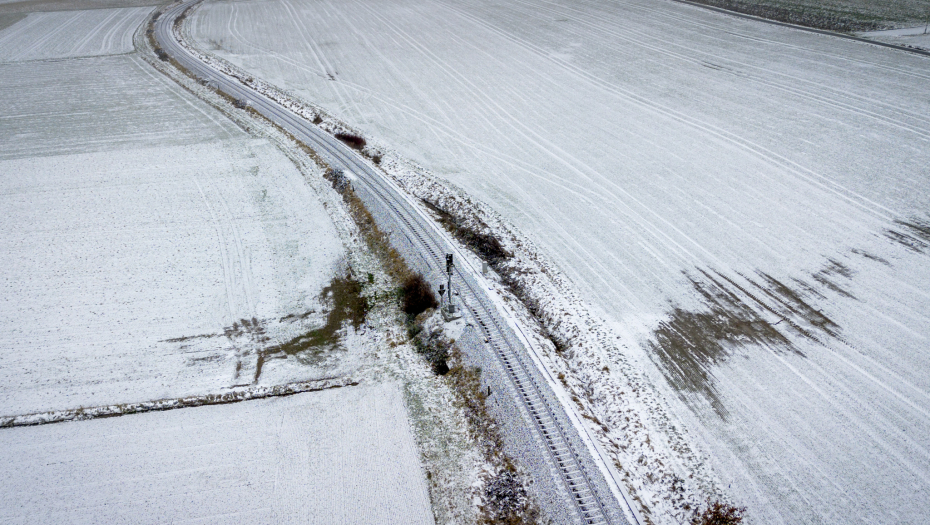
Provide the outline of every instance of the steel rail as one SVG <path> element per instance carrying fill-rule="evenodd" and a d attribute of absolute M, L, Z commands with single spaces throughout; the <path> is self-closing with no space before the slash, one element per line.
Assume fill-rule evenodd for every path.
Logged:
<path fill-rule="evenodd" d="M 604 464 L 598 468 L 592 439 L 577 418 L 572 419 L 546 379 L 547 373 L 539 368 L 528 353 L 528 341 L 521 339 L 505 320 L 506 313 L 490 297 L 486 286 L 482 286 L 474 267 L 456 266 L 454 280 L 472 323 L 480 331 L 486 345 L 509 380 L 509 389 L 517 396 L 526 419 L 538 442 L 543 445 L 551 471 L 555 471 L 576 521 L 592 525 L 613 523 L 620 524 L 638 522 L 637 514 L 623 493 L 619 483 Z M 155 22 L 155 38 L 167 53 L 194 76 L 217 84 L 217 89 L 235 98 L 249 101 L 254 109 L 308 145 L 334 167 L 347 170 L 353 175 L 352 182 L 357 192 L 368 194 L 366 205 L 371 209 L 371 198 L 398 228 L 393 232 L 402 234 L 413 253 L 429 255 L 422 260 L 434 271 L 441 272 L 445 262 L 445 254 L 458 251 L 448 237 L 409 196 L 341 142 L 270 98 L 206 64 L 177 41 L 173 28 L 178 17 L 200 0 L 191 0 L 168 8 Z"/>

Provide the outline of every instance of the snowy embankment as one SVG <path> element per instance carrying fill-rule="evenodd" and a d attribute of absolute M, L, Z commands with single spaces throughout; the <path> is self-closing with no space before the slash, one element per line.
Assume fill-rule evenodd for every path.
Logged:
<path fill-rule="evenodd" d="M 4 418 L 0 416 L 0 428 L 32 426 L 75 421 L 82 421 L 126 415 L 232 403 L 274 397 L 280 397 L 335 388 L 359 385 L 348 377 L 340 378 L 323 378 L 311 381 L 294 382 L 282 385 L 266 386 L 249 386 L 230 389 L 225 389 L 220 393 L 169 399 L 163 399 L 131 403 L 80 408 L 19 415 Z"/>
<path fill-rule="evenodd" d="M 357 523 L 430 524 L 434 523 L 425 481 L 405 411 L 403 394 L 395 383 L 376 386 L 348 387 L 291 396 L 87 421 L 0 430 L 4 461 L 0 470 L 5 481 L 0 488 L 0 521 L 21 523 L 169 523 L 196 521 L 203 523 Z"/>
<path fill-rule="evenodd" d="M 308 5 L 278 1 L 203 4 L 186 23 L 199 47 L 350 124 L 383 153 L 382 166 L 410 190 L 495 231 L 516 256 L 506 263 L 529 305 L 562 350 L 550 352 L 550 362 L 603 427 L 601 431 L 656 522 L 680 522 L 688 498 L 713 489 L 713 479 L 759 523 L 830 522 L 922 522 L 930 489 L 930 389 L 925 342 L 930 335 L 927 257 L 930 241 L 930 161 L 926 58 L 730 17 L 683 5 L 630 1 L 620 3 L 454 0 L 438 3 L 347 1 Z M 650 475 L 654 459 L 669 475 Z"/>

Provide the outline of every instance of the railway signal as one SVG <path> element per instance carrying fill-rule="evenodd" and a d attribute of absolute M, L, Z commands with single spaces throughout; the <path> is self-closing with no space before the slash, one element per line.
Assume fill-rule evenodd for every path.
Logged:
<path fill-rule="evenodd" d="M 461 313 L 457 309 L 453 299 L 452 278 L 454 266 L 453 254 L 449 253 L 446 256 L 446 262 L 447 284 L 445 287 L 440 283 L 439 291 L 441 300 L 441 312 L 444 319 L 448 322 L 462 317 Z M 448 292 L 448 301 L 445 300 L 444 292 Z"/>

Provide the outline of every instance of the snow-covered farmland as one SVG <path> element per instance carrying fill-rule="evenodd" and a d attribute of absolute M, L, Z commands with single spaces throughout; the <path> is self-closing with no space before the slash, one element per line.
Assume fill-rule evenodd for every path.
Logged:
<path fill-rule="evenodd" d="M 326 324 L 326 288 L 345 273 L 345 251 L 328 212 L 295 165 L 269 141 L 254 139 L 213 108 L 188 93 L 133 54 L 0 63 L 0 95 L 5 100 L 0 143 L 0 311 L 0 404 L 3 416 L 214 393 L 235 385 L 309 379 L 344 372 L 357 366 L 352 358 L 338 362 L 317 355 L 298 368 L 291 359 L 277 360 L 258 371 L 260 351 Z M 42 40 L 31 52 L 46 57 L 61 55 L 59 45 L 83 38 L 94 24 L 64 24 L 54 39 L 40 39 L 48 29 L 25 18 L 0 31 L 0 39 L 15 34 L 19 44 Z M 131 36 L 149 9 L 116 10 L 99 20 L 135 20 L 120 31 Z M 120 43 L 99 52 L 124 53 L 128 49 Z M 82 12 L 73 11 L 74 20 L 84 20 Z"/>
<path fill-rule="evenodd" d="M 5 364 L 0 373 L 0 396 L 5 415 L 188 395 L 253 381 L 260 329 L 272 340 L 293 337 L 322 322 L 323 308 L 318 295 L 339 270 L 342 247 L 325 212 L 292 164 L 265 141 L 237 140 L 204 144 L 0 161 L 0 208 L 5 218 L 0 229 L 0 264 L 3 268 L 0 331 Z M 258 326 L 233 327 L 256 318 Z M 278 319 L 296 313 L 291 321 Z M 304 320 L 300 315 L 317 310 Z"/>
<path fill-rule="evenodd" d="M 930 50 L 930 32 L 927 31 L 930 26 L 930 19 L 928 19 L 928 24 L 898 29 L 860 33 L 859 36 L 879 41 L 893 44 Z"/>
<path fill-rule="evenodd" d="M 4 427 L 94 417 L 94 421 L 2 429 L 5 486 L 0 491 L 0 521 L 35 523 L 61 522 L 432 523 L 473 523 L 488 469 L 450 385 L 438 380 L 409 345 L 393 304 L 381 300 L 366 316 L 367 302 L 348 272 L 367 277 L 365 291 L 388 296 L 389 278 L 369 251 L 318 167 L 274 129 L 234 109 L 214 93 L 159 62 L 136 27 L 148 18 L 148 9 L 22 15 L 17 9 L 110 7 L 114 0 L 48 1 L 0 3 L 1 89 L 5 111 L 0 116 L 0 357 L 0 419 Z M 165 408 L 221 403 L 359 382 L 369 386 L 275 399 L 156 412 Z"/>
<path fill-rule="evenodd" d="M 425 524 L 434 523 L 426 485 L 399 388 L 392 383 L 378 386 L 351 387 L 231 404 L 142 414 L 89 421 L 7 429 L 0 432 L 0 468 L 4 481 L 0 489 L 0 521 L 11 523 L 221 523 L 264 524 L 268 523 Z"/>
<path fill-rule="evenodd" d="M 152 148 L 246 137 L 234 124 L 186 94 L 134 55 L 52 61 L 39 61 L 16 63 L 0 63 L 0 95 L 4 99 L 3 132 L 0 136 L 0 159 L 67 154 L 133 148 Z"/>
<path fill-rule="evenodd" d="M 381 143 L 486 202 L 531 239 L 555 263 L 625 344 L 627 353 L 666 395 L 677 417 L 715 469 L 721 487 L 759 523 L 921 523 L 930 511 L 930 358 L 930 293 L 930 167 L 930 62 L 925 57 L 731 17 L 672 2 L 563 0 L 319 1 L 207 2 L 188 22 L 198 45 L 324 108 Z M 609 402 L 600 414 L 611 423 Z"/>
<path fill-rule="evenodd" d="M 25 14 L 36 12 L 93 10 L 98 9 L 142 7 L 160 5 L 156 0 L 0 0 L 0 14 L 18 13 Z"/>
<path fill-rule="evenodd" d="M 105 9 L 31 13 L 12 27 L 0 33 L 0 61 L 6 62 L 119 54 L 133 52 L 133 34 L 151 11 L 151 7 Z"/>

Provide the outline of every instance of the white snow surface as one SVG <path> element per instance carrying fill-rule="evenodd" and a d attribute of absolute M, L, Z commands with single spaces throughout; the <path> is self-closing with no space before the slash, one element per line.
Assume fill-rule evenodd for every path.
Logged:
<path fill-rule="evenodd" d="M 218 393 L 237 385 L 255 382 L 257 351 L 325 324 L 325 307 L 320 295 L 332 278 L 347 271 L 342 240 L 320 198 L 291 160 L 268 140 L 252 138 L 230 120 L 145 63 L 137 53 L 68 59 L 59 46 L 93 39 L 91 33 L 111 34 L 94 45 L 101 54 L 132 51 L 132 36 L 151 10 L 147 9 L 71 11 L 49 39 L 44 22 L 21 26 L 29 17 L 0 32 L 4 50 L 19 51 L 35 41 L 34 51 L 58 59 L 0 63 L 0 95 L 5 99 L 0 147 L 0 346 L 0 417 Z M 347 333 L 340 348 L 297 367 L 293 359 L 276 359 L 263 369 L 258 384 L 278 384 L 343 374 L 356 368 L 354 334 Z M 94 30 L 114 24 L 119 30 Z"/>
<path fill-rule="evenodd" d="M 928 31 L 929 24 L 920 25 L 920 26 L 860 33 L 859 36 L 893 44 L 919 48 L 925 50 L 930 50 L 930 31 Z"/>
<path fill-rule="evenodd" d="M 350 387 L 230 404 L 141 414 L 96 420 L 0 430 L 0 468 L 4 481 L 0 489 L 0 521 L 7 523 L 157 523 L 324 524 L 432 524 L 433 520 L 425 479 L 398 385 L 387 383 L 381 385 Z"/>
<path fill-rule="evenodd" d="M 133 33 L 151 11 L 144 8 L 128 23 L 127 12 L 54 14 L 14 38 L 2 28 L 10 46 L 0 63 L 0 130 L 0 360 L 0 418 L 3 428 L 4 487 L 0 490 L 0 521 L 22 523 L 157 523 L 191 521 L 219 523 L 433 523 L 474 522 L 488 468 L 448 385 L 437 380 L 406 341 L 397 310 L 377 303 L 360 330 L 342 329 L 335 345 L 290 355 L 269 354 L 257 382 L 257 354 L 322 326 L 327 320 L 326 285 L 349 270 L 375 277 L 365 292 L 387 294 L 390 282 L 316 164 L 273 128 L 236 110 L 213 93 L 155 59 L 141 31 Z M 113 1 L 38 2 L 3 6 L 11 9 L 100 7 Z M 361 382 L 383 385 L 241 402 Z M 0 27 L 22 30 L 29 17 L 0 15 Z M 133 36 L 141 54 L 125 44 Z"/>
<path fill-rule="evenodd" d="M 133 34 L 153 9 L 150 7 L 135 7 L 131 8 L 99 9 L 72 11 L 30 13 L 23 19 L 0 32 L 0 62 L 56 59 L 128 53 L 134 51 Z"/>
<path fill-rule="evenodd" d="M 319 293 L 342 266 L 343 249 L 325 211 L 289 160 L 264 140 L 233 140 L 193 145 L 0 161 L 0 208 L 5 219 L 0 227 L 0 312 L 0 340 L 5 364 L 0 371 L 0 402 L 6 415 L 201 394 L 236 384 L 251 384 L 255 364 L 256 330 L 248 327 L 235 334 L 227 330 L 242 319 L 257 319 L 270 338 L 282 342 L 324 322 Z M 318 311 L 304 320 L 278 321 L 282 316 Z"/>
<path fill-rule="evenodd" d="M 0 63 L 0 93 L 4 106 L 0 139 L 0 159 L 107 151 L 111 150 L 192 144 L 247 136 L 240 129 L 206 104 L 200 103 L 135 55 L 120 55 L 49 61 Z"/>
<path fill-rule="evenodd" d="M 928 243 L 918 228 L 930 218 L 930 99 L 926 95 L 930 61 L 917 55 L 736 18 L 670 2 L 516 1 L 452 0 L 426 3 L 404 0 L 295 3 L 287 0 L 205 3 L 188 22 L 199 46 L 324 109 L 363 132 L 371 142 L 397 153 L 482 201 L 520 232 L 557 268 L 587 305 L 548 298 L 545 313 L 551 329 L 567 313 L 568 340 L 613 340 L 621 355 L 579 344 L 574 361 L 589 363 L 585 382 L 605 363 L 612 371 L 629 361 L 666 397 L 675 419 L 705 456 L 725 494 L 748 509 L 753 523 L 922 523 L 930 510 L 930 360 L 925 348 L 930 332 Z M 770 325 L 782 341 L 732 340 L 690 375 L 704 376 L 696 385 L 679 382 L 675 364 L 654 352 L 663 328 L 681 329 L 684 320 L 713 315 L 717 306 L 702 289 L 751 310 L 755 327 Z M 620 377 L 591 379 L 600 417 L 613 426 L 611 392 L 624 387 Z M 656 513 L 655 521 L 674 523 L 679 517 Z M 623 446 L 623 432 L 609 434 Z"/>

